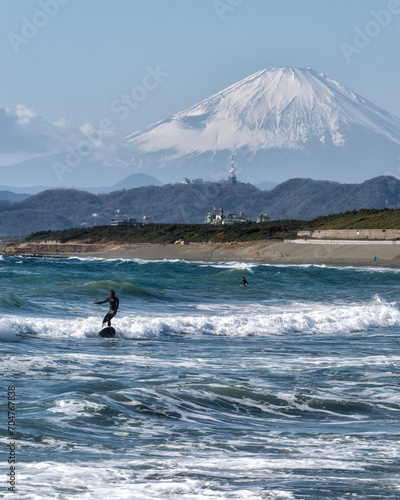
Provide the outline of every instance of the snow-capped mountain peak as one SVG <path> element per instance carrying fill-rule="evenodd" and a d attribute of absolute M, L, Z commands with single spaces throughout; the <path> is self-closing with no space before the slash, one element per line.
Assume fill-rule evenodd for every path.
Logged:
<path fill-rule="evenodd" d="M 186 154 L 225 150 L 235 151 L 244 146 L 254 153 L 260 149 L 279 148 L 295 149 L 304 147 L 310 141 L 318 140 L 322 142 L 330 141 L 336 146 L 342 146 L 346 141 L 346 133 L 353 126 L 365 128 L 384 135 L 389 139 L 400 143 L 400 121 L 336 82 L 310 69 L 291 68 L 285 67 L 264 69 L 164 121 L 155 124 L 127 138 L 129 142 L 133 143 L 143 151 L 150 151 L 173 148 L 178 156 Z"/>
<path fill-rule="evenodd" d="M 239 152 L 252 169 L 249 158 L 259 157 L 263 152 L 276 155 L 277 151 L 296 152 L 306 152 L 312 155 L 313 151 L 328 148 L 343 150 L 350 142 L 361 144 L 367 136 L 389 141 L 391 145 L 400 145 L 400 120 L 337 82 L 309 68 L 266 68 L 238 82 L 165 120 L 161 121 L 127 137 L 128 144 L 132 147 L 136 157 L 151 154 L 153 164 L 155 155 L 159 155 L 159 168 L 173 162 L 188 166 L 187 160 L 205 154 L 212 162 L 216 156 L 223 154 L 227 157 L 233 152 Z"/>

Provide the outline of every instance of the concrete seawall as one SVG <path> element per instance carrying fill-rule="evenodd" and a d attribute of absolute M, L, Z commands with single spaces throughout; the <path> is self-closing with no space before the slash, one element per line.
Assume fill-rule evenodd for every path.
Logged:
<path fill-rule="evenodd" d="M 322 239 L 297 239 L 295 240 L 283 240 L 287 243 L 305 244 L 312 245 L 314 244 L 319 245 L 400 245 L 400 241 L 396 240 L 356 240 Z"/>
<path fill-rule="evenodd" d="M 369 240 L 400 240 L 400 229 L 347 229 L 345 230 L 325 230 L 303 231 L 298 231 L 297 235 L 301 238 L 308 238 L 330 240 Z"/>

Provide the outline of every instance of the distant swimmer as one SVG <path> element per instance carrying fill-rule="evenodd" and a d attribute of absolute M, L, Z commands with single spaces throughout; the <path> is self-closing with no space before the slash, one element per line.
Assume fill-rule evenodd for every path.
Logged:
<path fill-rule="evenodd" d="M 241 285 L 243 286 L 247 286 L 248 284 L 248 283 L 245 277 L 243 277 L 241 281 Z"/>
<path fill-rule="evenodd" d="M 119 299 L 115 296 L 115 292 L 114 290 L 110 290 L 108 298 L 102 301 L 96 302 L 92 302 L 92 304 L 102 304 L 108 302 L 109 302 L 110 306 L 109 311 L 104 318 L 102 323 L 104 327 L 105 322 L 109 326 L 111 326 L 111 320 L 117 313 L 117 312 L 119 305 Z"/>

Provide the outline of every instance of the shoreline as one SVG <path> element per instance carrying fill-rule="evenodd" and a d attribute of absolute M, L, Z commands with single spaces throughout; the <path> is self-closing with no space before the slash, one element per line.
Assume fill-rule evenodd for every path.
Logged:
<path fill-rule="evenodd" d="M 400 268 L 400 244 L 376 241 L 372 242 L 364 241 L 344 242 L 327 240 L 326 242 L 313 240 L 312 242 L 298 242 L 290 241 L 278 242 L 272 241 L 216 243 L 162 244 L 104 244 L 82 244 L 78 242 L 64 243 L 23 243 L 17 244 L 4 242 L 1 246 L 3 255 L 20 255 L 28 257 L 72 257 L 108 259 L 177 260 L 209 262 L 236 262 L 270 264 L 303 265 L 327 265 L 343 267 L 375 267 Z"/>

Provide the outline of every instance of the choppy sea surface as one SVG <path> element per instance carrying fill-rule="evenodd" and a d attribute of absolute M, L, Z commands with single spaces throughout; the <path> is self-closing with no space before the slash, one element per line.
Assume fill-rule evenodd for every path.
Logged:
<path fill-rule="evenodd" d="M 251 499 L 400 499 L 400 369 L 400 270 L 387 269 L 345 268 L 167 261 L 163 262 L 83 259 L 47 259 L 0 257 L 1 431 L 3 461 L 0 497 L 18 499 Z M 120 309 L 112 324 L 118 334 L 111 340 L 97 336 L 108 307 L 91 303 L 105 299 L 113 288 L 120 300 Z M 9 489 L 14 471 L 16 494 Z M 9 389 L 16 397 L 7 408 Z M 239 286 L 243 275 L 249 281 L 248 287 Z"/>

